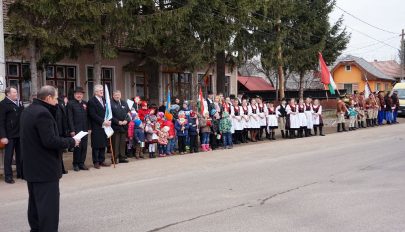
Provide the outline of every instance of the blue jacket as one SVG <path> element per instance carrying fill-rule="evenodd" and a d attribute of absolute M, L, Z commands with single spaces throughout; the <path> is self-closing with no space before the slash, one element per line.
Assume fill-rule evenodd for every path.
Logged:
<path fill-rule="evenodd" d="M 133 140 L 135 144 L 138 143 L 145 142 L 145 134 L 144 129 L 138 126 L 135 126 L 134 129 L 134 133 Z"/>
<path fill-rule="evenodd" d="M 189 127 L 188 131 L 189 135 L 198 135 L 197 130 L 197 122 L 196 118 L 190 118 L 189 125 Z"/>
<path fill-rule="evenodd" d="M 184 124 L 185 129 L 182 132 L 181 127 L 182 127 L 179 122 L 179 120 L 176 120 L 175 123 L 175 127 L 177 136 L 181 137 L 188 136 L 189 124 L 187 123 Z"/>

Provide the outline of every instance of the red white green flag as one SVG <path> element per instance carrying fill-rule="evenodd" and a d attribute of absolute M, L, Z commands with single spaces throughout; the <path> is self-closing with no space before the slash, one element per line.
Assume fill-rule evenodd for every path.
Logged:
<path fill-rule="evenodd" d="M 204 113 L 204 100 L 202 92 L 202 88 L 200 86 L 199 93 L 198 104 L 199 110 L 201 113 L 202 116 Z"/>
<path fill-rule="evenodd" d="M 331 94 L 335 94 L 335 89 L 336 91 L 337 87 L 329 70 L 323 58 L 321 53 L 319 51 L 319 67 L 320 71 L 321 81 L 325 86 L 328 86 L 328 88 Z"/>

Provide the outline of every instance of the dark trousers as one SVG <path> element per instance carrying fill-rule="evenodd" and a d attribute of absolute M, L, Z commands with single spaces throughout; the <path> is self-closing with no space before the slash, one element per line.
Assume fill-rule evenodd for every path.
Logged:
<path fill-rule="evenodd" d="M 189 136 L 190 144 L 190 151 L 193 152 L 197 152 L 198 150 L 198 144 L 197 137 L 199 136 L 195 135 L 191 135 Z"/>
<path fill-rule="evenodd" d="M 159 155 L 163 155 L 166 154 L 167 146 L 166 144 L 158 144 L 158 147 Z"/>
<path fill-rule="evenodd" d="M 186 150 L 185 145 L 186 147 L 186 138 L 188 137 L 184 136 L 178 136 L 178 149 L 180 153 L 183 152 L 187 151 Z"/>
<path fill-rule="evenodd" d="M 18 138 L 10 138 L 12 139 L 8 139 L 9 143 L 5 146 L 4 163 L 4 173 L 6 178 L 12 178 L 13 176 L 12 165 L 13 157 L 14 151 L 16 155 L 16 161 L 17 177 L 21 178 L 22 176 L 22 165 L 21 156 L 20 143 L 20 139 Z"/>
<path fill-rule="evenodd" d="M 105 150 L 107 149 L 103 148 L 92 148 L 92 154 L 93 164 L 100 163 L 98 164 L 104 163 L 105 159 Z"/>
<path fill-rule="evenodd" d="M 123 160 L 127 158 L 125 154 L 126 144 L 126 139 L 127 133 L 119 131 L 116 131 L 112 136 L 112 143 L 114 155 L 116 160 L 118 159 Z"/>
<path fill-rule="evenodd" d="M 88 136 L 86 136 L 81 139 L 79 147 L 75 147 L 73 153 L 73 165 L 82 166 L 84 165 L 86 158 L 88 142 Z"/>
<path fill-rule="evenodd" d="M 223 143 L 224 148 L 228 147 L 228 146 L 232 147 L 233 146 L 232 139 L 232 134 L 229 132 L 225 132 L 227 133 L 222 133 Z"/>
<path fill-rule="evenodd" d="M 55 181 L 49 182 L 27 182 L 29 195 L 28 212 L 28 221 L 32 232 L 54 232 L 58 231 L 59 217 L 59 205 L 60 199 L 59 184 L 59 180 Z"/>

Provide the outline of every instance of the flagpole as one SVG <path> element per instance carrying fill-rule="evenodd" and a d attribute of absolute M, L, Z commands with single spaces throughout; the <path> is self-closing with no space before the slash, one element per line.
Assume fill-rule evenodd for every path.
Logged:
<path fill-rule="evenodd" d="M 110 136 L 109 141 L 110 146 L 112 157 L 113 166 L 115 169 L 116 165 L 115 167 L 116 164 L 115 161 L 115 157 L 112 145 L 111 137 Z"/>

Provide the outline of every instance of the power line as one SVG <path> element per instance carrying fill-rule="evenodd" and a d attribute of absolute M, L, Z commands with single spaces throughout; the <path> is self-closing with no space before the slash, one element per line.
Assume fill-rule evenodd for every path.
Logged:
<path fill-rule="evenodd" d="M 337 5 L 335 5 L 337 9 L 338 8 L 339 9 L 348 15 L 352 17 L 365 24 L 374 28 L 385 32 L 388 33 L 397 35 L 397 33 L 395 32 L 389 31 L 373 25 L 367 22 L 352 14 L 342 8 Z"/>
<path fill-rule="evenodd" d="M 371 47 L 376 45 L 380 44 L 380 42 L 377 42 L 370 44 L 360 47 L 354 48 L 346 52 L 351 52 L 364 49 L 365 48 Z M 387 42 L 395 38 L 397 38 L 397 36 L 393 36 L 395 37 L 391 37 L 384 40 L 384 42 Z M 384 46 L 386 46 L 385 43 Z"/>
<path fill-rule="evenodd" d="M 363 35 L 376 41 L 382 44 L 386 44 L 385 45 L 397 50 L 399 49 L 381 40 L 375 38 L 365 33 L 353 28 L 354 27 L 349 26 L 345 24 L 345 26 Z"/>

